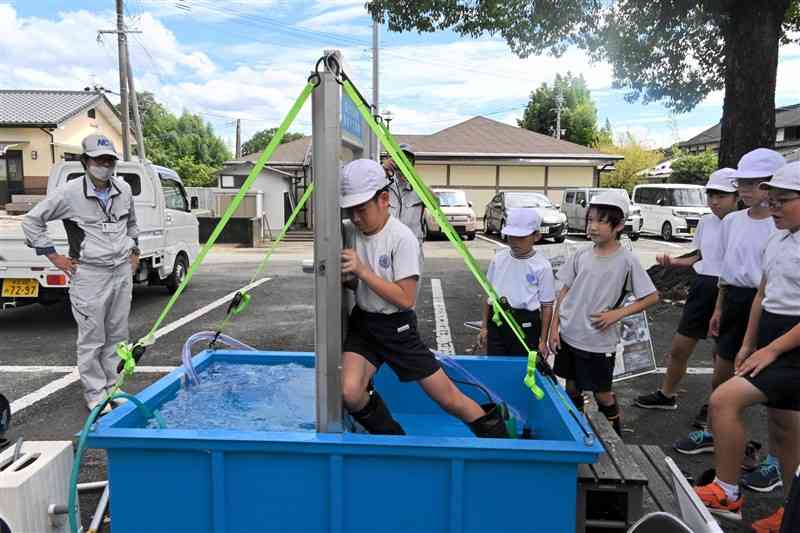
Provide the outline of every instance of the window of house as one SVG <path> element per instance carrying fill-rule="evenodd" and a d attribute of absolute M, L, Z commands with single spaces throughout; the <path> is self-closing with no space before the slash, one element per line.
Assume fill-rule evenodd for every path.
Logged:
<path fill-rule="evenodd" d="M 96 110 L 93 108 L 88 110 L 87 115 L 89 118 L 94 119 L 96 118 Z"/>
<path fill-rule="evenodd" d="M 800 126 L 793 126 L 784 128 L 784 141 L 800 139 Z"/>

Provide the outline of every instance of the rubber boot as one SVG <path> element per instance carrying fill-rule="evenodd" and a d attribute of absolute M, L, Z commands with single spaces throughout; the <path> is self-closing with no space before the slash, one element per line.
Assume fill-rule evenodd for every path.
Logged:
<path fill-rule="evenodd" d="M 405 435 L 406 433 L 400 425 L 392 416 L 388 408 L 377 391 L 373 389 L 369 394 L 369 399 L 367 404 L 362 410 L 350 414 L 369 434 L 385 435 Z"/>
<path fill-rule="evenodd" d="M 611 424 L 615 432 L 621 437 L 622 435 L 622 428 L 621 415 L 618 404 L 615 400 L 615 403 L 610 405 L 604 405 L 598 402 L 597 404 L 599 409 Z"/>
<path fill-rule="evenodd" d="M 481 406 L 486 414 L 472 422 L 468 423 L 470 429 L 478 438 L 509 438 L 508 432 L 503 414 L 500 408 L 494 403 L 481 404 Z"/>
<path fill-rule="evenodd" d="M 584 412 L 585 403 L 585 399 L 582 393 L 574 395 L 569 395 L 570 399 L 577 410 L 582 413 Z"/>

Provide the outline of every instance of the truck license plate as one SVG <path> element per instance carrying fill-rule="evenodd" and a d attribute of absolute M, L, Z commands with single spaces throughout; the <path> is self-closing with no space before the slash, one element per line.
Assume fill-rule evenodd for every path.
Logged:
<path fill-rule="evenodd" d="M 2 297 L 12 297 L 34 298 L 38 296 L 39 284 L 36 279 L 4 279 L 2 286 Z"/>
<path fill-rule="evenodd" d="M 546 235 L 550 233 L 549 232 L 550 228 L 546 226 L 541 226 L 539 231 L 542 235 Z"/>

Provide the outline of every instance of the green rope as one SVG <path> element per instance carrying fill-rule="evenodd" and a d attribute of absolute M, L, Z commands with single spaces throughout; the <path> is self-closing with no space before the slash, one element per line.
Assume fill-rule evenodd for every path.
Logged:
<path fill-rule="evenodd" d="M 528 370 L 524 379 L 525 385 L 530 389 L 537 399 L 543 399 L 544 393 L 536 382 L 535 376 L 536 370 L 537 352 L 528 347 L 524 333 L 512 315 L 500 305 L 499 297 L 474 258 L 439 206 L 438 200 L 422 180 L 386 127 L 376 121 L 350 81 L 346 76 L 342 83 L 345 92 L 357 108 L 367 123 L 391 156 L 444 233 L 461 256 L 472 274 L 489 298 L 493 309 L 493 320 L 499 325 L 504 320 L 527 351 L 528 361 Z"/>
<path fill-rule="evenodd" d="M 116 351 L 125 365 L 115 388 L 117 391 L 121 386 L 125 375 L 130 375 L 135 367 L 135 361 L 134 352 L 137 347 L 145 347 L 153 344 L 156 332 L 206 257 L 230 219 L 236 211 L 263 168 L 271 158 L 286 133 L 316 86 L 313 82 L 309 80 L 269 143 L 260 156 L 250 173 L 212 232 L 208 240 L 203 246 L 189 268 L 185 277 L 163 309 L 148 333 L 134 344 L 123 342 L 118 344 Z M 241 312 L 247 305 L 249 294 L 237 308 Z"/>

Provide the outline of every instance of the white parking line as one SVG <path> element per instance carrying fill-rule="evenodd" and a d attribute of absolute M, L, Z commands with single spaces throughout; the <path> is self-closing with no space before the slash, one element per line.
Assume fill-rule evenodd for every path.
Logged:
<path fill-rule="evenodd" d="M 173 331 L 218 307 L 232 300 L 238 292 L 246 292 L 270 280 L 270 277 L 265 277 L 232 292 L 181 318 L 163 327 L 155 332 L 154 338 L 157 339 Z"/>
<path fill-rule="evenodd" d="M 69 373 L 74 371 L 78 368 L 74 366 L 39 366 L 3 365 L 0 368 L 0 373 Z M 135 371 L 143 373 L 167 373 L 179 367 L 171 366 L 137 366 Z"/>
<path fill-rule="evenodd" d="M 664 241 L 662 241 L 661 244 L 675 248 L 681 249 L 685 248 L 682 245 L 670 242 Z"/>
<path fill-rule="evenodd" d="M 687 370 L 687 374 L 694 375 L 712 375 L 714 369 L 711 367 L 688 367 Z M 656 367 L 656 374 L 666 374 L 667 369 L 664 367 Z"/>
<path fill-rule="evenodd" d="M 437 346 L 437 351 L 447 355 L 454 355 L 455 351 L 452 340 L 452 336 L 441 283 L 440 279 L 435 278 L 431 280 L 432 297 L 435 316 L 435 330 Z"/>
<path fill-rule="evenodd" d="M 74 370 L 68 374 L 59 378 L 36 390 L 12 402 L 10 406 L 11 412 L 15 414 L 24 409 L 70 385 L 80 379 L 78 371 Z"/>
<path fill-rule="evenodd" d="M 503 243 L 476 233 L 476 238 L 480 239 L 498 246 L 507 248 L 508 246 L 504 244 Z"/>

